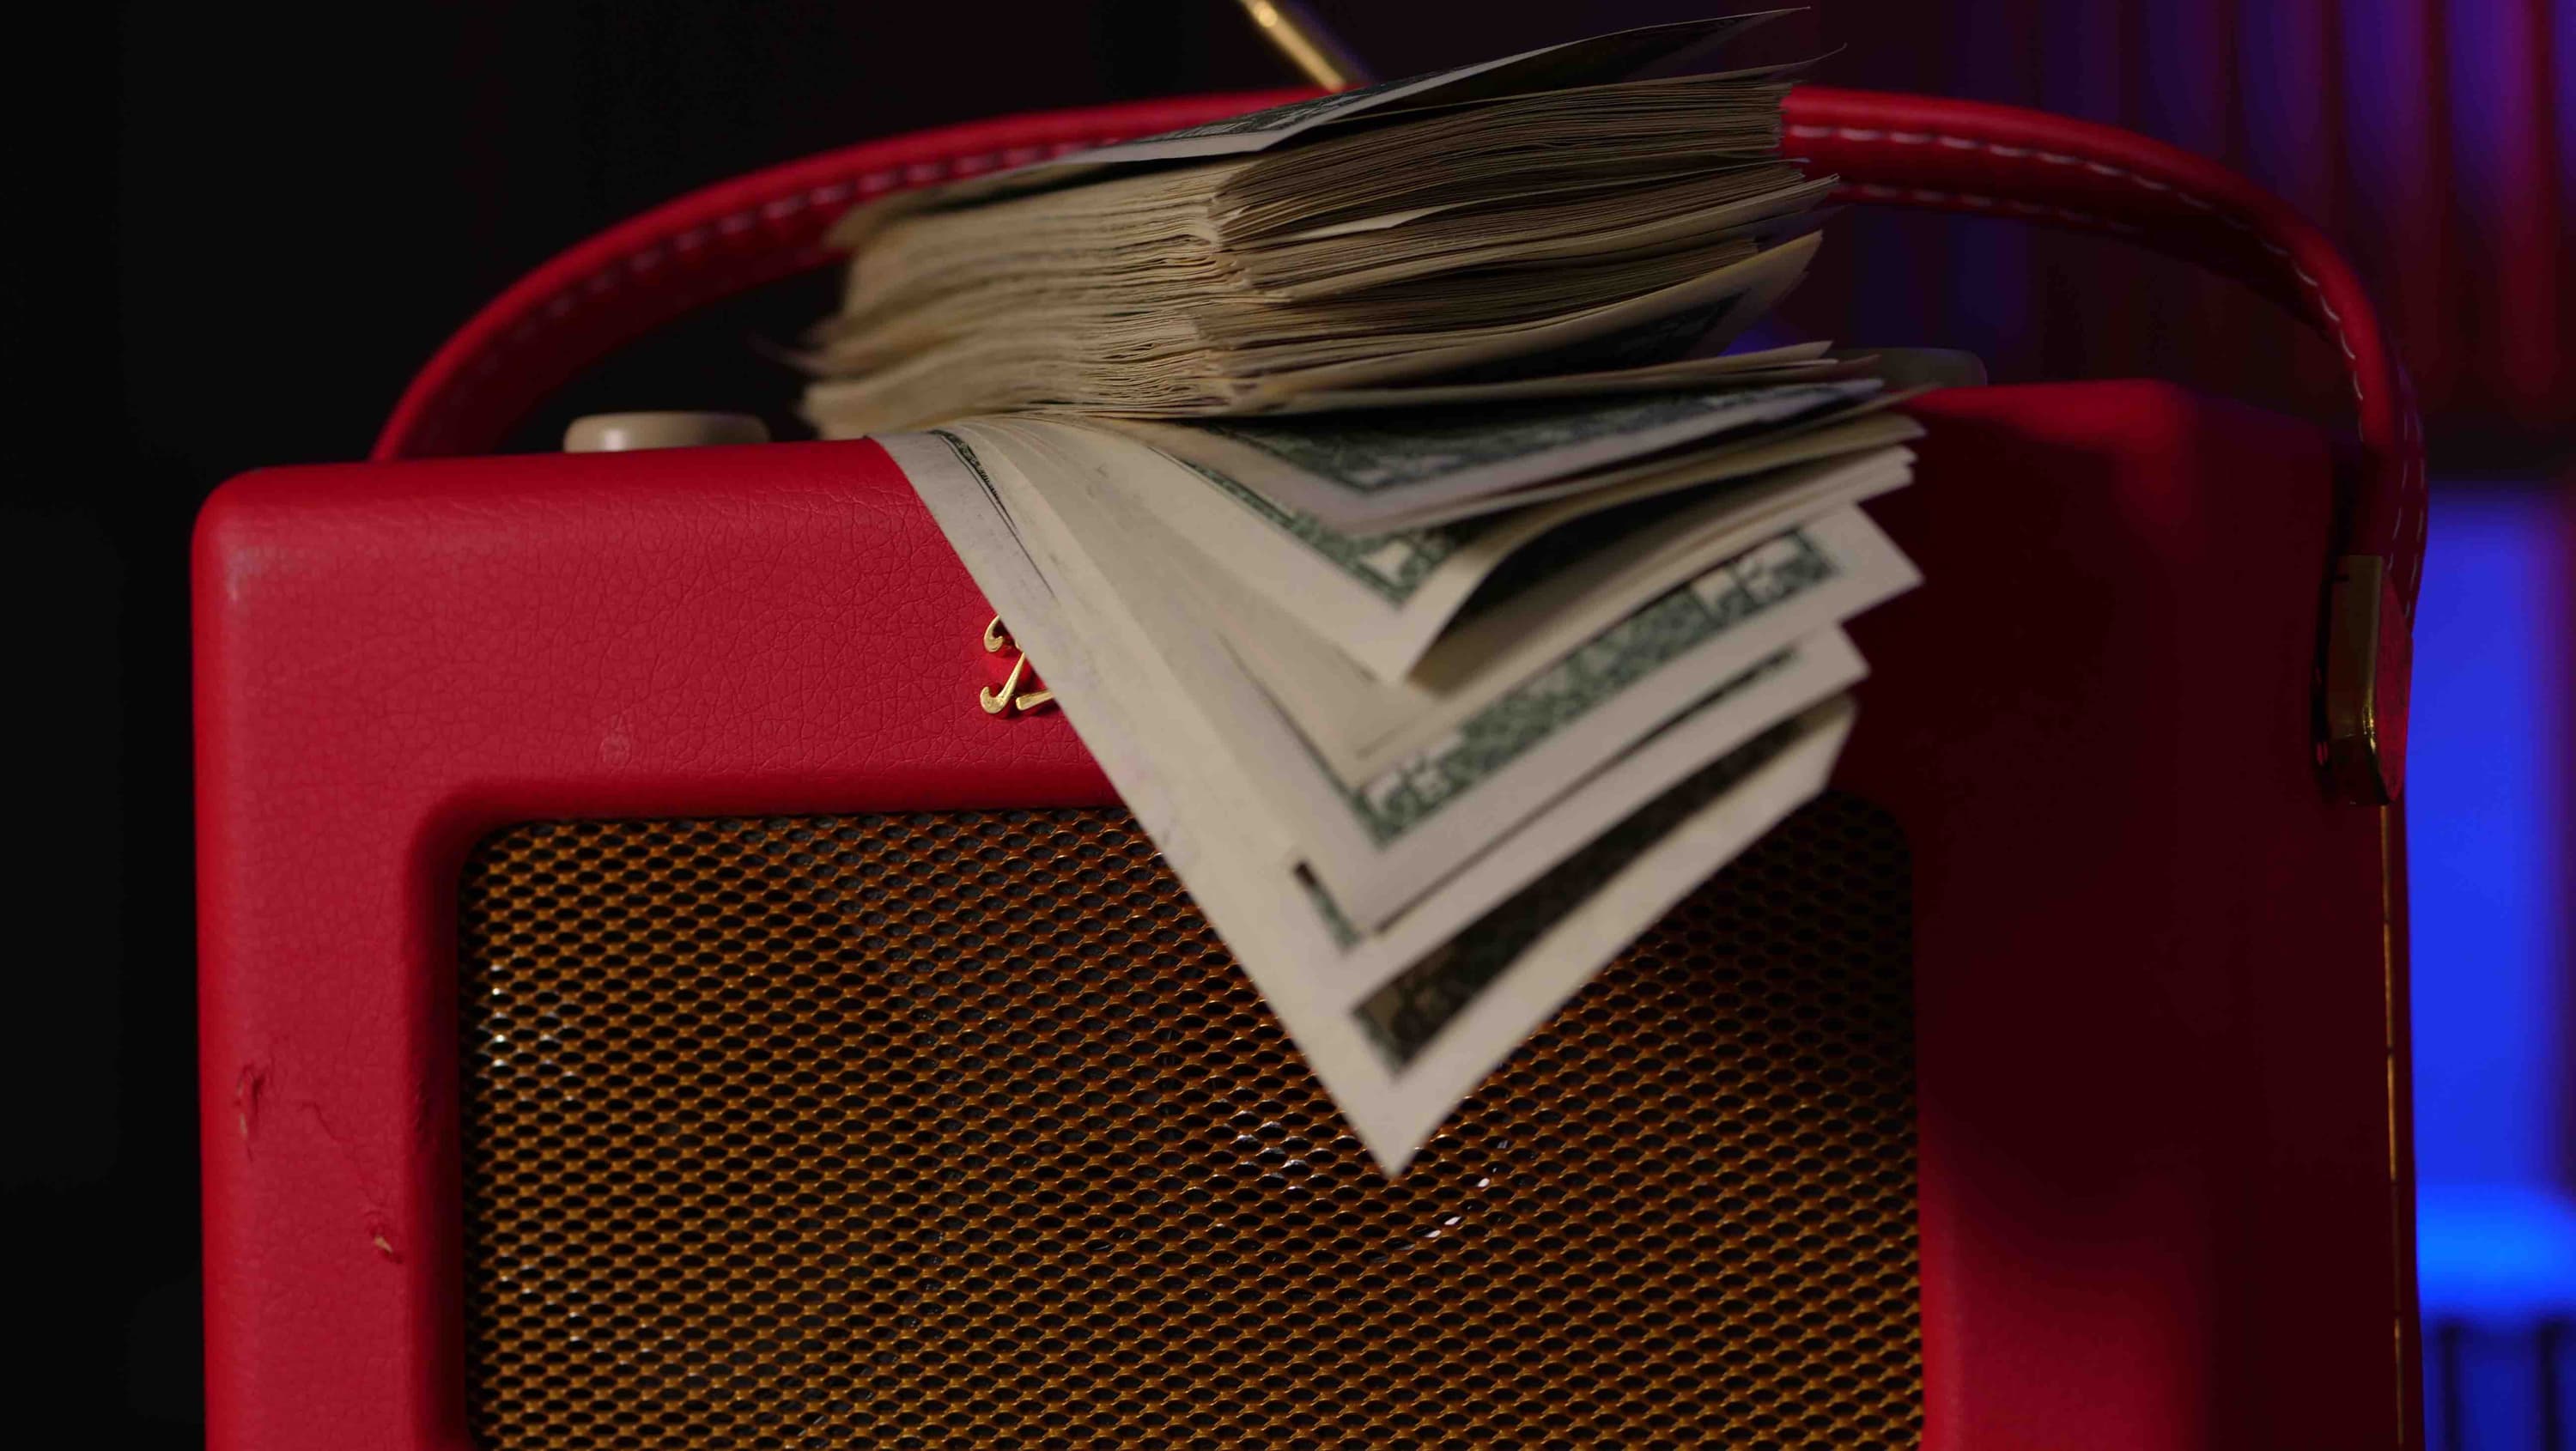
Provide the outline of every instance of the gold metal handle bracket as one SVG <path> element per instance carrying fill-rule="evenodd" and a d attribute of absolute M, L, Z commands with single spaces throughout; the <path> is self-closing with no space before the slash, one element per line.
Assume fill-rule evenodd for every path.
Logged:
<path fill-rule="evenodd" d="M 2411 658 L 2410 626 L 2385 561 L 2376 555 L 2350 555 L 2338 559 L 2329 596 L 2323 679 L 2319 763 L 2340 800 L 2372 806 L 2397 800 L 2402 795 Z"/>

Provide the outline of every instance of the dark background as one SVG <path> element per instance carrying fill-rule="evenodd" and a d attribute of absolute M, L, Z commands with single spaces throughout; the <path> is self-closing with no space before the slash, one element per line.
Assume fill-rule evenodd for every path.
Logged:
<path fill-rule="evenodd" d="M 526 5 L 474 1 L 299 10 L 167 5 L 78 12 L 18 33 L 10 128 L 18 187 L 7 311 L 23 440 L 0 501 L 12 677 L 17 863 L 0 869 L 15 908 L 0 1180 L 12 1229 L 7 1288 L 35 1347 L 12 1357 L 29 1384 L 108 1418 L 95 1444 L 192 1444 L 199 1434 L 186 536 L 197 505 L 225 477 L 256 466 L 361 457 L 411 371 L 481 302 L 556 250 L 672 195 L 744 170 L 879 134 L 1012 111 L 1294 80 L 1227 5 L 1211 0 L 1081 4 L 661 3 Z M 2282 122 L 2281 85 L 2241 82 L 2353 37 L 2340 6 L 2286 7 L 2326 30 L 2278 35 L 2258 8 L 2012 0 L 1951 5 L 1829 2 L 1794 26 L 1845 49 L 1823 78 L 2038 104 L 2140 126 L 2249 166 L 2352 235 L 2430 369 L 2437 457 L 2483 471 L 2565 456 L 2565 370 L 2530 363 L 2527 319 L 2496 299 L 2499 266 L 2566 268 L 2560 224 L 2494 266 L 2470 255 L 2493 231 L 2453 187 L 2429 211 L 2390 191 L 2388 161 L 2354 139 L 2349 116 L 2385 109 L 2364 67 L 2286 79 L 2307 110 Z M 2242 293 L 2093 240 L 2034 240 L 2006 222 L 1854 219 L 1796 308 L 1804 325 L 1862 342 L 1943 342 L 1984 351 L 1999 377 L 2164 373 L 2334 418 L 2333 359 Z M 734 407 L 785 423 L 795 380 L 757 352 L 828 308 L 829 281 L 786 284 L 623 357 L 549 408 L 520 441 L 541 448 L 571 414 L 607 408 Z M 1729 8 L 1690 3 L 1367 5 L 1319 4 L 1382 74 L 1403 74 L 1605 29 Z M 2567 298 L 2549 294 L 2536 326 L 2555 337 Z M 2184 11 L 2222 16 L 2203 34 L 2166 23 Z M 2428 272 L 2400 244 L 2449 248 Z"/>

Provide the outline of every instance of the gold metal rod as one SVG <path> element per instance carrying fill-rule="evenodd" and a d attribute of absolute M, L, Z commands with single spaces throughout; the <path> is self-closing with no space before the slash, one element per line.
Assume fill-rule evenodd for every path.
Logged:
<path fill-rule="evenodd" d="M 1300 0 L 1238 0 L 1261 34 L 1310 80 L 1327 90 L 1343 90 L 1366 84 L 1373 79 L 1369 71 Z"/>

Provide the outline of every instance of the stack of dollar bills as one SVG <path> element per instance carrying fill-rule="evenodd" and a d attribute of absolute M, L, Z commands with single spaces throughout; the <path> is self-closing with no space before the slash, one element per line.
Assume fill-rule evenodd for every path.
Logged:
<path fill-rule="evenodd" d="M 1620 33 L 1045 162 L 864 206 L 842 225 L 855 254 L 845 311 L 818 331 L 808 414 L 829 435 L 874 434 L 908 476 L 1027 658 L 1382 1166 L 1395 1172 L 1510 1051 L 1631 940 L 1825 784 L 1854 716 L 1846 693 L 1865 669 L 1839 624 L 1916 583 L 1915 569 L 1856 506 L 1908 481 L 1916 432 L 1874 361 L 1809 346 L 1720 351 L 1800 276 L 1824 188 L 1778 159 L 1782 68 L 1630 78 L 1764 18 L 1738 17 Z"/>

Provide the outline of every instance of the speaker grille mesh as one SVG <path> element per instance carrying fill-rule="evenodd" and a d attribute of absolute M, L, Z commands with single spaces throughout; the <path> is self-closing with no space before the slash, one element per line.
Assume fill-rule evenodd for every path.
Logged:
<path fill-rule="evenodd" d="M 1803 811 L 1617 961 L 1474 1097 L 1398 1183 L 1382 1179 L 1130 817 L 1100 811 L 529 825 L 485 842 L 461 889 L 469 1415 L 487 1449 L 1224 1444 L 1683 1446 L 1912 1446 L 1919 1433 L 1906 865 L 1900 836 L 1874 807 L 1832 795 Z"/>

